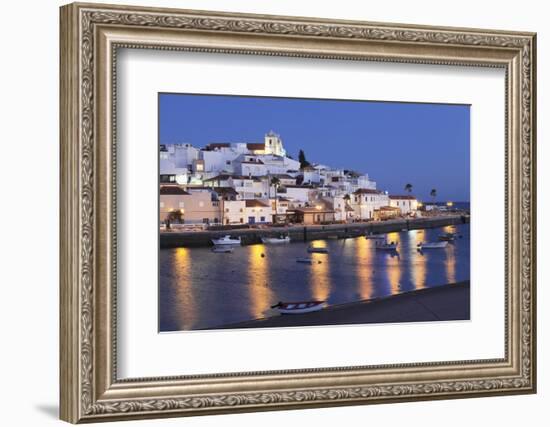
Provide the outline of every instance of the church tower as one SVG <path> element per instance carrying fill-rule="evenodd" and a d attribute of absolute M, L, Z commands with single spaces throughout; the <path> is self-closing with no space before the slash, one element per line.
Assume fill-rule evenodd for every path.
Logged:
<path fill-rule="evenodd" d="M 286 156 L 286 151 L 283 147 L 283 144 L 279 134 L 274 133 L 271 129 L 271 131 L 265 135 L 265 154 L 271 154 L 281 156 Z"/>

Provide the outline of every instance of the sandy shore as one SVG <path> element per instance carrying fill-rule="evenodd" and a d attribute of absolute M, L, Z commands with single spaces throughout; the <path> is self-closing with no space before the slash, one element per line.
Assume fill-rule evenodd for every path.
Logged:
<path fill-rule="evenodd" d="M 211 329 L 226 329 L 272 327 L 357 324 L 380 323 L 391 323 L 425 321 L 464 320 L 470 320 L 470 281 L 466 281 L 453 284 L 413 291 L 393 296 L 330 306 L 320 311 L 306 314 L 282 315 L 225 325 Z"/>

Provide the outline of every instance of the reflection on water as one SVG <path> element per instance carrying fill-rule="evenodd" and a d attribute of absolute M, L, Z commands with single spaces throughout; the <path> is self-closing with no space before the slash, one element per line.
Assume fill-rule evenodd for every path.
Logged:
<path fill-rule="evenodd" d="M 268 259 L 265 255 L 265 247 L 262 243 L 261 245 L 251 245 L 244 249 L 249 249 L 248 258 L 249 262 L 248 271 L 248 288 L 250 295 L 251 306 L 250 311 L 254 319 L 262 317 L 263 313 L 270 307 L 269 274 Z"/>
<path fill-rule="evenodd" d="M 370 299 L 373 291 L 372 270 L 374 253 L 372 246 L 372 240 L 359 238 L 353 240 L 356 244 L 356 248 L 355 252 L 356 258 L 355 260 L 356 264 L 356 272 L 359 282 L 359 290 L 360 299 Z"/>
<path fill-rule="evenodd" d="M 330 292 L 330 287 L 331 279 L 329 275 L 329 256 L 322 254 L 314 253 L 312 255 L 313 263 L 311 267 L 310 284 L 312 295 L 314 300 L 323 301 L 327 300 Z"/>
<path fill-rule="evenodd" d="M 429 251 L 424 251 L 423 253 L 419 253 L 420 256 L 414 257 L 414 265 L 411 269 L 413 277 L 414 289 L 421 289 L 426 287 L 426 276 L 427 272 L 426 267 L 428 260 L 429 255 L 430 257 Z M 418 251 L 418 245 L 422 243 L 427 241 L 426 233 L 425 230 L 418 230 L 414 233 L 409 247 L 411 251 Z"/>
<path fill-rule="evenodd" d="M 215 254 L 208 248 L 181 248 L 160 250 L 160 284 L 159 293 L 160 331 L 167 331 L 212 328 L 222 325 L 272 315 L 270 307 L 278 301 L 324 300 L 330 305 L 385 296 L 422 288 L 469 280 L 470 260 L 469 224 L 434 229 L 402 231 L 388 234 L 388 241 L 398 242 L 398 251 L 394 253 L 375 249 L 375 240 L 356 238 L 293 243 L 285 245 L 265 245 L 261 244 L 235 248 L 231 254 Z M 449 244 L 446 248 L 420 251 L 416 248 L 419 243 L 437 241 L 440 234 L 457 231 L 462 237 Z M 329 254 L 306 253 L 310 244 L 317 247 L 327 247 Z M 296 263 L 296 258 L 310 256 L 314 261 L 311 265 Z"/>

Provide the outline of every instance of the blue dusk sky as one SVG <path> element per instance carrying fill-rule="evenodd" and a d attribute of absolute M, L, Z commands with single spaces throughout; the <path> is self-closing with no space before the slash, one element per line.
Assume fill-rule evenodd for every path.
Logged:
<path fill-rule="evenodd" d="M 171 94 L 159 94 L 159 136 L 161 144 L 188 143 L 200 148 L 211 142 L 263 142 L 264 134 L 271 130 L 279 134 L 289 155 L 297 160 L 299 149 L 304 150 L 308 161 L 365 173 L 377 183 L 377 189 L 403 195 L 406 183 L 413 184 L 413 192 L 420 200 L 429 200 L 431 188 L 437 189 L 437 201 L 470 201 L 470 106 L 466 105 L 331 100 L 290 98 Z"/>

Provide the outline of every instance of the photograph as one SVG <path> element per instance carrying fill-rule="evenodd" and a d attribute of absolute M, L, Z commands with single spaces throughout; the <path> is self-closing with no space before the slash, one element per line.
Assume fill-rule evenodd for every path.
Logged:
<path fill-rule="evenodd" d="M 362 100 L 324 99 L 181 93 L 158 93 L 159 194 L 159 332 L 200 330 L 295 327 L 384 323 L 460 321 L 470 320 L 470 105 Z"/>

